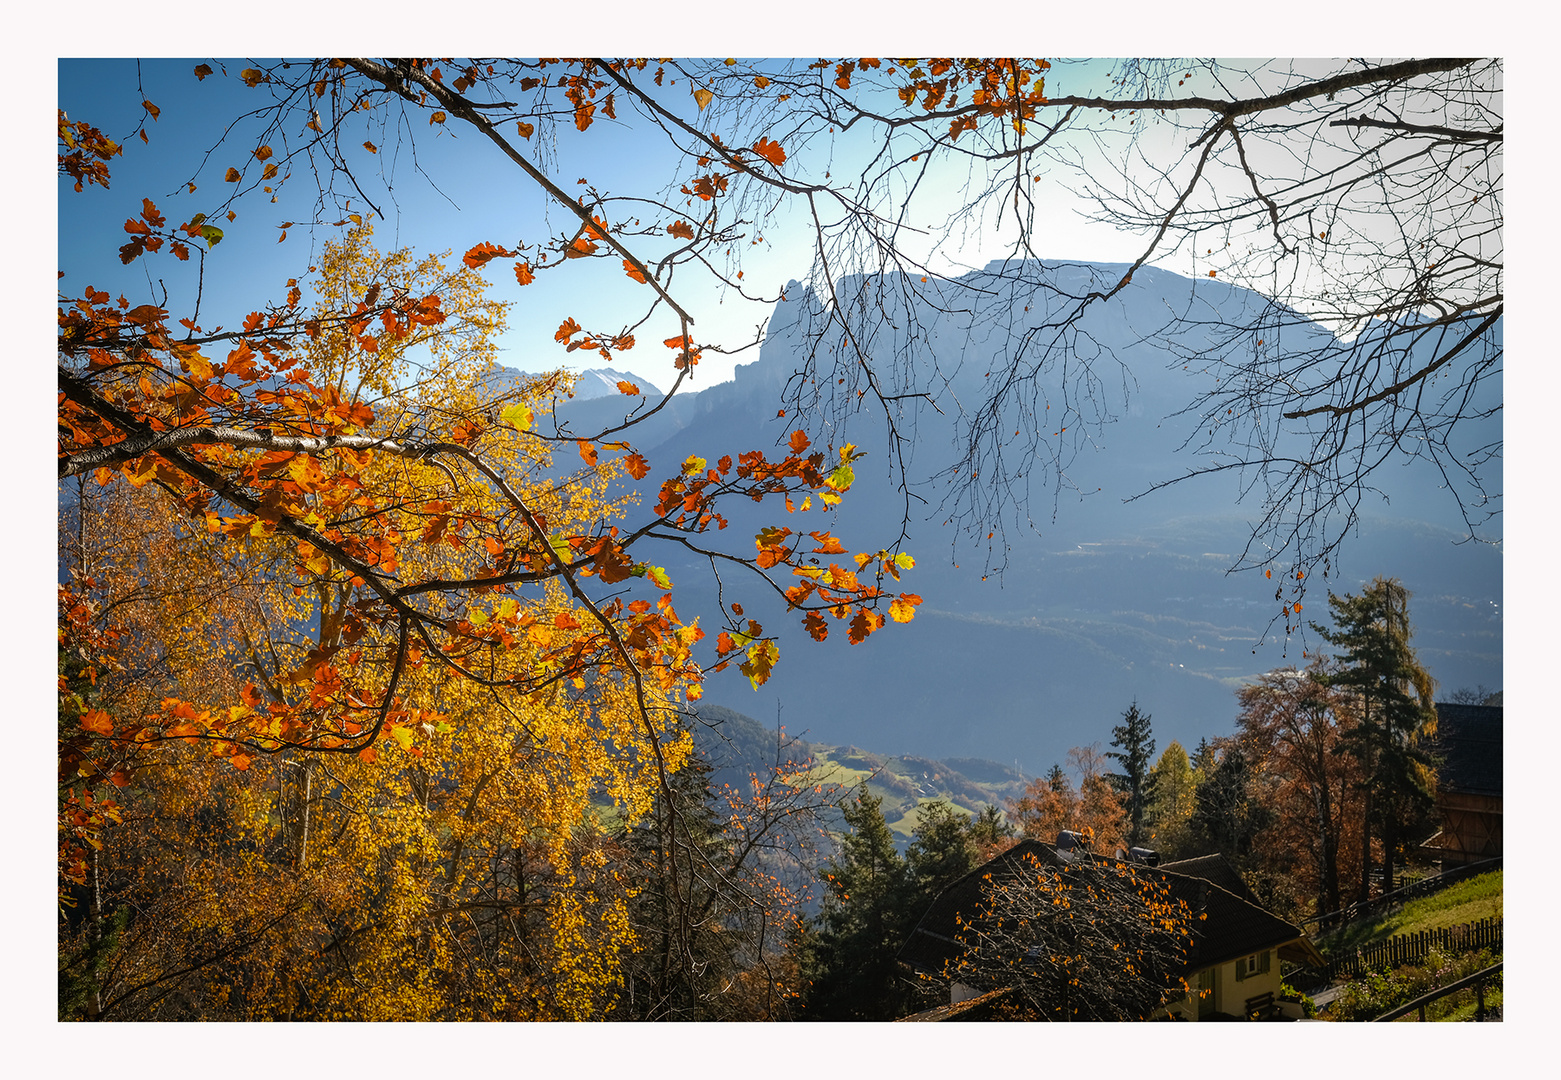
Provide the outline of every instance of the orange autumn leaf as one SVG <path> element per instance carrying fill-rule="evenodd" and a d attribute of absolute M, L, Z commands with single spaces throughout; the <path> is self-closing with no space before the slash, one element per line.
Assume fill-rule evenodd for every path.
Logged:
<path fill-rule="evenodd" d="M 666 226 L 666 231 L 671 235 L 676 238 L 687 240 L 692 240 L 695 234 L 692 228 L 686 223 L 681 220 L 679 220 L 670 225 Z"/>
<path fill-rule="evenodd" d="M 639 386 L 631 382 L 624 380 L 619 380 L 616 384 L 618 391 L 622 394 L 628 396 L 637 396 L 641 394 L 641 390 Z"/>
<path fill-rule="evenodd" d="M 580 456 L 587 466 L 594 466 L 597 464 L 598 456 L 598 452 L 594 443 L 582 439 L 577 441 L 577 445 Z"/>
<path fill-rule="evenodd" d="M 814 531 L 809 534 L 819 543 L 812 551 L 817 554 L 845 554 L 846 550 L 839 540 L 826 531 Z"/>
<path fill-rule="evenodd" d="M 761 137 L 754 145 L 754 151 L 778 168 L 786 161 L 786 154 L 781 145 L 765 137 Z"/>
<path fill-rule="evenodd" d="M 490 242 L 482 242 L 468 250 L 463 257 L 463 262 L 470 268 L 476 269 L 495 258 L 511 256 L 513 253 Z"/>
<path fill-rule="evenodd" d="M 632 453 L 624 457 L 623 462 L 626 469 L 636 480 L 643 479 L 649 472 L 649 463 L 640 453 Z"/>
<path fill-rule="evenodd" d="M 640 283 L 647 283 L 647 280 L 643 272 L 630 261 L 626 259 L 622 260 L 626 275 L 630 278 Z"/>
<path fill-rule="evenodd" d="M 919 595 L 910 593 L 903 593 L 891 603 L 889 614 L 894 621 L 902 623 L 911 621 L 915 613 L 914 608 L 922 603 L 922 599 Z"/>
<path fill-rule="evenodd" d="M 532 283 L 535 279 L 532 269 L 528 262 L 517 262 L 514 269 L 516 279 L 518 284 L 523 286 Z"/>

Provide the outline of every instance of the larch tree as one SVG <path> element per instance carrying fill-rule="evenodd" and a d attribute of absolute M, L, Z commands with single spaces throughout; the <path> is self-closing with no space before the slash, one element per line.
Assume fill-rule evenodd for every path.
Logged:
<path fill-rule="evenodd" d="M 1173 740 L 1166 747 L 1151 770 L 1153 781 L 1152 819 L 1155 825 L 1153 844 L 1165 858 L 1178 858 L 1188 853 L 1188 824 L 1194 809 L 1197 777 L 1186 752 L 1178 742 Z"/>

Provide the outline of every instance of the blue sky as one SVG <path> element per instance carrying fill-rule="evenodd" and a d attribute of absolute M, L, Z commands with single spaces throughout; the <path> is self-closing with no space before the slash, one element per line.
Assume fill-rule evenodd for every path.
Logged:
<path fill-rule="evenodd" d="M 112 187 L 75 193 L 61 180 L 58 241 L 63 290 L 74 295 L 89 284 L 140 302 L 166 302 L 180 316 L 195 302 L 195 264 L 178 266 L 165 254 L 121 268 L 115 252 L 126 239 L 122 226 L 150 196 L 173 225 L 214 207 L 232 190 L 221 178 L 230 165 L 242 166 L 258 130 L 241 122 L 224 143 L 226 125 L 269 100 L 265 89 L 248 89 L 234 77 L 245 61 L 198 81 L 191 60 L 92 59 L 59 61 L 59 104 L 73 120 L 85 120 L 124 143 L 124 154 L 111 163 Z M 405 245 L 421 252 L 452 250 L 454 259 L 480 240 L 506 245 L 573 228 L 572 222 L 480 134 L 455 123 L 443 129 L 424 126 L 398 148 L 396 132 L 369 125 L 362 133 L 381 147 L 378 156 L 361 155 L 357 165 L 381 171 L 366 178 L 390 186 L 394 198 L 379 200 L 384 188 L 369 188 L 386 217 L 376 223 L 376 243 L 384 250 Z M 313 218 L 314 177 L 296 174 L 273 206 L 259 192 L 246 197 L 208 260 L 200 322 L 232 324 L 255 306 L 282 296 L 289 277 L 304 278 L 315 243 L 340 231 L 323 224 L 311 233 L 301 224 Z M 551 338 L 560 321 L 570 316 L 592 329 L 615 331 L 644 311 L 645 287 L 627 287 L 615 259 L 569 265 L 567 274 L 545 274 L 521 290 L 503 262 L 489 268 L 494 297 L 514 301 L 500 362 L 531 372 L 566 365 L 591 366 L 596 355 L 567 354 Z M 579 178 L 610 194 L 652 193 L 680 173 L 663 137 L 625 107 L 616 122 L 601 116 L 586 133 L 560 128 L 548 172 L 568 192 L 583 192 Z M 743 248 L 744 285 L 773 298 L 789 280 L 806 278 L 811 260 L 811 226 L 801 205 L 789 205 L 746 230 L 765 242 Z M 1044 256 L 1113 261 L 1131 260 L 1143 242 L 1083 221 L 1077 207 L 1055 190 L 1037 228 Z M 770 309 L 683 273 L 674 293 L 695 315 L 697 341 L 732 345 L 750 340 Z M 664 388 L 672 378 L 669 355 L 658 342 L 678 333 L 676 322 L 664 317 L 637 334 L 641 345 L 613 363 Z M 985 227 L 943 250 L 933 264 L 948 273 L 979 265 L 1003 253 L 999 235 Z M 914 224 L 932 230 L 954 203 L 966 177 L 951 164 L 919 193 L 925 212 Z M 729 379 L 734 364 L 757 359 L 753 350 L 734 357 L 707 352 L 695 385 Z M 845 139 L 831 146 L 827 165 L 843 177 L 860 148 Z M 158 120 L 145 123 L 150 143 L 130 137 L 142 122 L 142 93 L 162 110 Z M 1067 73 L 1075 87 L 1101 81 L 1107 65 L 1093 64 Z M 298 221 L 280 245 L 278 224 Z"/>

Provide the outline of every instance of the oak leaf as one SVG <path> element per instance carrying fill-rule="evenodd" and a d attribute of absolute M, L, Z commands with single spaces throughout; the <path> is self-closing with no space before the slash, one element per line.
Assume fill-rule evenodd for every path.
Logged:
<path fill-rule="evenodd" d="M 464 264 L 470 268 L 476 269 L 495 258 L 512 256 L 513 252 L 488 242 L 482 242 L 469 249 L 463 257 Z"/>
<path fill-rule="evenodd" d="M 781 145 L 765 137 L 761 137 L 754 145 L 754 151 L 778 168 L 786 161 L 786 154 Z"/>

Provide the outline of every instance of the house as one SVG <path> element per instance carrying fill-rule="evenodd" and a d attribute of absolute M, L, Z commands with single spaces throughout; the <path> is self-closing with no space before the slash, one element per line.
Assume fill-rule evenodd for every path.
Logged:
<path fill-rule="evenodd" d="M 1157 865 L 1134 865 L 1135 875 L 1163 887 L 1171 899 L 1183 901 L 1197 918 L 1190 924 L 1192 942 L 1177 973 L 1197 992 L 1164 1007 L 1157 1016 L 1185 1020 L 1267 1018 L 1287 1012 L 1280 1002 L 1280 960 L 1320 966 L 1323 961 L 1315 947 L 1297 927 L 1266 911 L 1232 866 L 1219 855 Z M 959 919 L 977 917 L 988 881 L 1018 880 L 1036 867 L 1061 870 L 1077 858 L 1090 859 L 1107 869 L 1117 860 L 1069 851 L 1035 840 L 1025 840 L 950 885 L 935 900 L 902 947 L 898 958 L 920 974 L 943 978 L 947 965 L 958 960 L 965 950 L 959 939 Z M 908 1019 L 922 1021 L 975 1020 L 1022 1018 L 1028 1007 L 1012 987 L 975 987 L 953 982 L 949 1004 Z"/>
<path fill-rule="evenodd" d="M 1502 856 L 1503 745 L 1502 740 L 1502 706 L 1437 704 L 1438 730 L 1432 749 L 1440 759 L 1436 802 L 1442 828 L 1424 845 L 1439 856 L 1443 870 Z"/>

